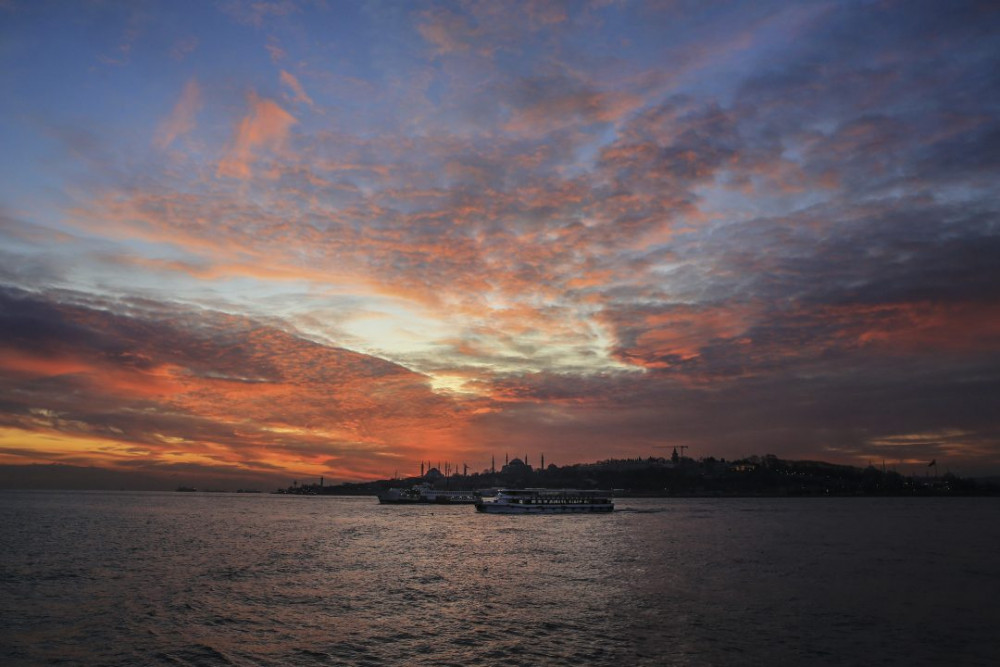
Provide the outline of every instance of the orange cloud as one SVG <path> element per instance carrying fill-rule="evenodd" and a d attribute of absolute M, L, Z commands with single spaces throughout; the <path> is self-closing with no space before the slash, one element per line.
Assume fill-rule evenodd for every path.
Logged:
<path fill-rule="evenodd" d="M 254 92 L 249 94 L 250 113 L 242 119 L 236 129 L 235 134 L 227 153 L 219 163 L 217 171 L 218 176 L 242 179 L 249 179 L 251 175 L 251 167 L 257 158 L 257 151 L 262 149 L 277 153 L 281 152 L 287 140 L 291 127 L 298 122 L 294 117 L 271 100 L 258 97 Z"/>
<path fill-rule="evenodd" d="M 171 145 L 175 139 L 193 131 L 196 125 L 196 116 L 202 105 L 200 89 L 196 79 L 192 78 L 186 83 L 179 99 L 169 117 L 159 127 L 154 138 L 154 145 L 161 149 L 165 149 Z"/>
<path fill-rule="evenodd" d="M 99 359 L 88 359 L 69 352 L 48 352 L 44 354 L 35 354 L 30 351 L 5 348 L 0 351 L 0 373 L 29 378 L 43 378 L 72 377 L 81 384 L 101 393 L 133 398 L 167 395 L 180 389 L 180 385 L 174 382 L 172 376 L 173 370 L 169 367 L 136 368 L 125 365 L 106 363 Z"/>
<path fill-rule="evenodd" d="M 254 324 L 243 318 L 218 314 L 132 312 L 126 316 L 79 306 L 60 305 L 22 297 L 8 302 L 13 311 L 31 315 L 12 331 L 42 331 L 42 335 L 17 335 L 0 352 L 0 391 L 13 398 L 0 424 L 26 432 L 56 434 L 79 449 L 68 462 L 79 465 L 106 465 L 107 459 L 142 451 L 143 466 L 188 464 L 200 466 L 217 465 L 245 471 L 284 471 L 287 476 L 334 474 L 340 469 L 348 478 L 381 478 L 426 456 L 444 456 L 465 447 L 463 407 L 431 390 L 429 378 L 383 360 L 307 341 L 295 334 Z M 113 442 L 114 455 L 107 446 L 89 453 L 85 448 L 95 440 Z M 22 462 L 39 462 L 51 459 L 28 451 L 21 452 Z"/>
<path fill-rule="evenodd" d="M 92 370 L 91 365 L 84 363 L 80 360 L 72 357 L 56 356 L 51 354 L 35 355 L 18 350 L 8 349 L 0 349 L 0 368 L 3 372 L 34 377 L 47 377 L 79 373 Z"/>
<path fill-rule="evenodd" d="M 644 315 L 637 325 L 638 331 L 633 342 L 621 351 L 622 357 L 647 368 L 668 368 L 680 362 L 689 361 L 700 357 L 704 348 L 715 340 L 737 340 L 753 322 L 753 310 L 746 307 L 713 307 L 675 305 L 664 311 Z"/>
<path fill-rule="evenodd" d="M 514 92 L 515 107 L 511 111 L 511 119 L 504 124 L 504 130 L 528 136 L 537 137 L 569 126 L 599 122 L 613 122 L 622 118 L 640 106 L 644 101 L 642 96 L 626 92 L 596 90 L 580 81 L 561 77 L 551 77 L 523 81 Z"/>
<path fill-rule="evenodd" d="M 875 346 L 891 351 L 910 353 L 934 351 L 951 352 L 978 352 L 986 350 L 1000 350 L 1000 303 L 947 303 L 915 302 L 911 303 L 826 309 L 829 314 L 845 322 L 845 335 L 864 346 Z"/>

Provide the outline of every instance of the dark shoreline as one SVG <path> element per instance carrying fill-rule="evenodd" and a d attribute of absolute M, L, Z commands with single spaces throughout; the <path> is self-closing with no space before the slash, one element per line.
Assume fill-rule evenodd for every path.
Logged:
<path fill-rule="evenodd" d="M 444 476 L 435 469 L 420 477 L 332 485 L 312 484 L 294 485 L 274 492 L 303 495 L 376 495 L 390 488 L 407 488 L 420 483 L 431 483 L 436 489 L 473 490 L 496 488 L 553 488 L 614 489 L 616 497 L 686 498 L 915 497 L 939 497 L 1000 496 L 1000 480 L 961 478 L 950 473 L 938 476 L 904 476 L 894 471 L 871 467 L 862 468 L 812 461 L 788 461 L 769 455 L 728 462 L 711 458 L 696 460 L 685 457 L 613 460 L 536 470 L 527 465 L 505 466 L 504 471 Z"/>

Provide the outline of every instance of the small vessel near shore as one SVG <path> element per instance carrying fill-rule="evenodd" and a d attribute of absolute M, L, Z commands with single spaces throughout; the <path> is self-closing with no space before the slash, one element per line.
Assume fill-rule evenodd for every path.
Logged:
<path fill-rule="evenodd" d="M 473 504 L 479 500 L 479 496 L 471 491 L 436 490 L 427 484 L 419 484 L 409 488 L 392 488 L 378 495 L 379 504 Z"/>
<path fill-rule="evenodd" d="M 523 514 L 607 513 L 615 510 L 611 491 L 603 490 L 547 489 L 500 489 L 494 498 L 480 498 L 476 503 L 476 511 L 488 513 Z"/>

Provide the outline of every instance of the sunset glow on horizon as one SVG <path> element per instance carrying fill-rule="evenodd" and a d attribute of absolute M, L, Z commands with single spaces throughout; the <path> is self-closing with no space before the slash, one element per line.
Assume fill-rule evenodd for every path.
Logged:
<path fill-rule="evenodd" d="M 961 475 L 1000 475 L 1000 14 L 992 3 L 828 2 L 325 2 L 308 0 L 104 3 L 0 1 L 0 328 L 0 465 L 55 464 L 104 468 L 180 480 L 247 480 L 274 485 L 323 476 L 332 483 L 417 474 L 422 461 L 446 461 L 478 472 L 507 453 L 562 465 L 618 457 L 666 456 L 683 444 L 689 456 L 736 458 L 757 454 L 860 465 L 887 463 L 908 473 L 931 462 Z"/>

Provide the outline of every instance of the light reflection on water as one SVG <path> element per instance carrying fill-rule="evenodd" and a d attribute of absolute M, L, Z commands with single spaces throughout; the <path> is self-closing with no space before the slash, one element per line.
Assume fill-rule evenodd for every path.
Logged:
<path fill-rule="evenodd" d="M 478 514 L 470 506 L 379 506 L 374 498 L 290 497 L 264 495 L 0 492 L 0 581 L 4 621 L 0 630 L 0 663 L 31 664 L 56 660 L 90 664 L 452 664 L 456 665 L 801 664 L 990 664 L 1000 649 L 995 629 L 998 619 L 1000 505 L 993 499 L 618 499 L 614 514 L 586 516 L 519 516 Z"/>

